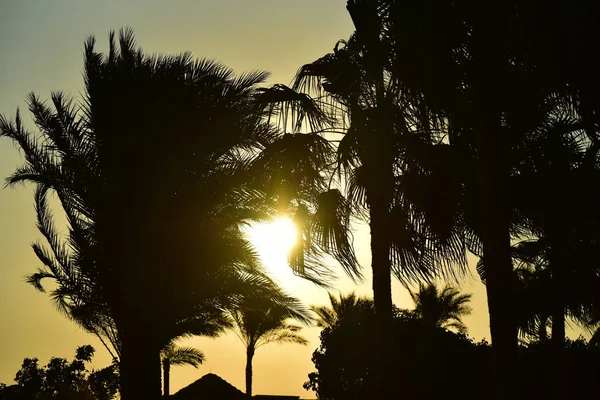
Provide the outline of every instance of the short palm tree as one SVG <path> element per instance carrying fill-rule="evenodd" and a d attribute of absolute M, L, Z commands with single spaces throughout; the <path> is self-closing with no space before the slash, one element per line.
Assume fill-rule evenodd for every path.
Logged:
<path fill-rule="evenodd" d="M 415 304 L 414 315 L 430 324 L 443 328 L 452 328 L 464 333 L 468 330 L 462 320 L 463 317 L 471 314 L 472 309 L 468 304 L 471 299 L 472 294 L 462 294 L 454 287 L 447 285 L 440 290 L 435 284 L 430 284 L 426 285 L 420 284 L 417 292 L 410 291 L 411 297 Z"/>
<path fill-rule="evenodd" d="M 252 381 L 253 377 L 252 362 L 257 348 L 272 343 L 280 344 L 291 343 L 307 345 L 308 341 L 299 334 L 302 327 L 289 322 L 294 320 L 306 325 L 310 324 L 311 319 L 308 311 L 296 299 L 278 296 L 273 298 L 263 297 L 245 298 L 241 306 L 229 312 L 234 324 L 234 331 L 246 348 L 246 392 L 247 396 L 252 396 Z"/>
<path fill-rule="evenodd" d="M 357 296 L 354 292 L 346 295 L 340 294 L 338 298 L 329 292 L 330 306 L 311 306 L 311 311 L 317 315 L 316 321 L 316 325 L 321 328 L 331 328 L 343 322 L 356 321 L 364 320 L 364 314 L 374 315 L 375 312 L 373 299 Z"/>
<path fill-rule="evenodd" d="M 167 398 L 170 394 L 170 372 L 171 366 L 184 366 L 188 365 L 196 368 L 205 361 L 204 353 L 197 349 L 192 347 L 180 347 L 171 342 L 161 351 L 161 357 L 163 372 L 163 396 Z"/>

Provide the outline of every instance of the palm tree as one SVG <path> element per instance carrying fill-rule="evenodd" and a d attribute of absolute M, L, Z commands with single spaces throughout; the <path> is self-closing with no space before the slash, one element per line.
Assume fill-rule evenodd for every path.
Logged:
<path fill-rule="evenodd" d="M 41 134 L 27 132 L 18 114 L 14 121 L 0 117 L 0 135 L 13 139 L 24 153 L 26 163 L 7 180 L 12 185 L 23 182 L 34 182 L 38 227 L 49 247 L 37 242 L 33 248 L 44 267 L 29 279 L 41 290 L 41 281 L 48 278 L 58 283 L 50 295 L 59 308 L 89 331 L 107 339 L 120 359 L 122 399 L 156 399 L 160 397 L 160 350 L 175 337 L 196 332 L 216 309 L 235 306 L 247 291 L 260 292 L 270 284 L 258 265 L 256 255 L 240 227 L 249 221 L 266 218 L 273 208 L 263 194 L 250 186 L 252 159 L 278 135 L 268 122 L 257 86 L 269 75 L 259 71 L 236 77 L 230 69 L 210 60 L 194 60 L 189 54 L 149 57 L 136 48 L 132 32 L 125 29 L 119 36 L 118 46 L 111 32 L 109 54 L 96 53 L 93 38 L 86 41 L 84 66 L 86 93 L 81 107 L 59 93 L 53 93 L 51 107 L 30 94 L 28 105 Z M 68 236 L 58 235 L 46 200 L 51 192 L 56 195 L 68 220 Z"/>
<path fill-rule="evenodd" d="M 406 284 L 445 275 L 459 275 L 466 263 L 465 253 L 455 199 L 458 185 L 447 184 L 456 181 L 440 179 L 434 187 L 444 187 L 445 202 L 433 201 L 443 196 L 432 196 L 425 199 L 410 191 L 413 186 L 431 186 L 431 176 L 427 162 L 437 155 L 444 158 L 449 152 L 435 120 L 424 122 L 418 118 L 422 111 L 411 104 L 400 83 L 393 74 L 388 53 L 393 50 L 386 41 L 386 24 L 378 17 L 384 2 L 350 0 L 347 7 L 357 31 L 348 40 L 339 42 L 332 53 L 302 67 L 297 75 L 293 91 L 305 91 L 315 96 L 315 103 L 326 111 L 318 130 L 311 126 L 313 136 L 318 135 L 334 144 L 335 156 L 331 157 L 321 152 L 325 167 L 318 170 L 328 178 L 323 189 L 338 207 L 328 206 L 323 212 L 315 213 L 309 224 L 322 227 L 332 220 L 350 221 L 350 212 L 368 221 L 371 233 L 371 243 L 374 303 L 377 310 L 381 349 L 381 388 L 392 379 L 384 379 L 386 364 L 393 361 L 386 358 L 385 343 L 389 343 L 393 313 L 391 290 L 391 273 Z M 290 94 L 289 110 L 299 115 L 304 104 L 302 95 Z M 344 269 L 353 278 L 360 277 L 358 266 Z M 349 229 L 348 223 L 341 225 L 332 239 L 344 236 L 344 228 Z M 334 186 L 346 186 L 347 200 Z M 334 177 L 342 175 L 342 179 L 336 183 Z M 308 244 L 313 236 L 306 234 Z"/>
<path fill-rule="evenodd" d="M 511 220 L 506 178 L 510 167 L 506 165 L 507 137 L 501 122 L 504 108 L 508 95 L 514 95 L 517 91 L 508 88 L 519 87 L 508 81 L 508 76 L 523 78 L 525 74 L 504 74 L 511 69 L 505 67 L 506 40 L 513 37 L 504 28 L 512 25 L 503 23 L 509 6 L 485 7 L 469 1 L 437 6 L 396 2 L 380 17 L 389 21 L 389 34 L 393 43 L 394 72 L 402 85 L 420 105 L 425 120 L 440 114 L 447 125 L 450 144 L 455 147 L 471 142 L 466 153 L 475 161 L 470 168 L 479 176 L 469 177 L 462 175 L 466 182 L 471 181 L 478 198 L 472 203 L 474 214 L 479 214 L 478 218 L 470 218 L 476 225 L 477 246 L 481 252 L 481 242 L 488 272 L 487 286 L 491 331 L 496 368 L 495 397 L 500 398 L 513 397 L 510 373 L 516 360 L 517 342 L 513 300 L 510 295 L 513 282 L 510 249 Z M 402 60 L 406 54 L 416 55 L 418 62 Z M 423 26 L 435 26 L 425 32 Z"/>
<path fill-rule="evenodd" d="M 196 368 L 205 361 L 204 353 L 197 349 L 192 347 L 180 347 L 171 342 L 161 351 L 161 359 L 163 371 L 163 397 L 169 397 L 170 393 L 170 372 L 171 366 L 192 366 Z"/>
<path fill-rule="evenodd" d="M 461 294 L 459 290 L 451 286 L 447 285 L 440 289 L 434 284 L 430 284 L 426 285 L 420 284 L 417 292 L 409 291 L 411 297 L 415 305 L 413 313 L 417 318 L 421 319 L 430 324 L 446 329 L 453 328 L 462 333 L 466 333 L 467 329 L 462 320 L 462 317 L 472 314 L 472 309 L 468 304 L 473 296 L 470 294 Z"/>
<path fill-rule="evenodd" d="M 324 328 L 331 328 L 343 322 L 358 321 L 364 320 L 364 314 L 374 316 L 375 312 L 373 300 L 366 297 L 357 296 L 354 292 L 346 295 L 340 294 L 338 299 L 331 293 L 329 293 L 330 306 L 310 306 L 311 311 L 317 315 L 316 323 L 317 327 Z"/>
<path fill-rule="evenodd" d="M 160 352 L 161 361 L 163 373 L 163 396 L 168 397 L 170 393 L 170 369 L 172 365 L 191 365 L 197 368 L 199 364 L 204 362 L 204 354 L 196 348 L 188 347 L 180 347 L 175 345 L 175 341 L 180 338 L 184 338 L 192 336 L 217 337 L 227 329 L 232 327 L 231 321 L 228 315 L 220 309 L 217 308 L 208 310 L 204 314 L 204 320 L 197 319 L 194 326 L 190 326 L 186 332 L 173 338 Z"/>
<path fill-rule="evenodd" d="M 291 343 L 307 345 L 308 341 L 299 334 L 302 327 L 289 322 L 291 319 L 308 325 L 311 319 L 307 310 L 295 299 L 279 295 L 280 296 L 246 298 L 239 307 L 230 311 L 235 333 L 240 339 L 246 348 L 246 392 L 247 396 L 252 396 L 252 381 L 253 377 L 252 362 L 257 348 L 272 343 L 282 344 Z"/>
<path fill-rule="evenodd" d="M 437 115 L 447 122 L 449 142 L 453 145 L 468 148 L 467 154 L 475 161 L 470 169 L 476 173 L 462 183 L 471 182 L 472 192 L 478 193 L 478 199 L 471 201 L 476 219 L 471 218 L 471 231 L 476 234 L 476 254 L 484 256 L 488 282 L 487 287 L 495 367 L 496 393 L 497 398 L 514 397 L 510 375 L 516 361 L 517 346 L 516 321 L 515 283 L 510 246 L 519 217 L 515 200 L 528 197 L 533 190 L 525 184 L 515 191 L 511 181 L 519 175 L 517 171 L 530 161 L 521 150 L 528 137 L 546 122 L 548 105 L 561 103 L 566 115 L 575 109 L 579 115 L 587 115 L 588 128 L 595 118 L 593 109 L 598 105 L 589 94 L 593 85 L 581 85 L 581 75 L 597 85 L 597 76 L 573 74 L 575 65 L 584 65 L 589 57 L 580 57 L 584 48 L 589 52 L 594 39 L 579 47 L 577 37 L 592 37 L 587 8 L 580 3 L 567 7 L 562 4 L 547 9 L 540 15 L 539 8 L 525 2 L 499 3 L 491 7 L 468 1 L 439 4 L 429 3 L 389 2 L 382 0 L 379 17 L 389 23 L 386 35 L 393 44 L 390 54 L 398 80 L 420 105 L 425 120 Z M 564 39 L 560 50 L 551 49 L 543 44 L 548 36 Z M 595 144 L 597 134 L 592 132 L 587 140 Z M 570 21 L 586 21 L 580 26 L 572 26 Z M 587 110 L 582 110 L 583 98 L 589 101 Z M 562 331 L 560 324 L 552 330 Z M 509 193 L 520 193 L 514 199 Z M 463 170 L 465 178 L 469 170 Z"/>

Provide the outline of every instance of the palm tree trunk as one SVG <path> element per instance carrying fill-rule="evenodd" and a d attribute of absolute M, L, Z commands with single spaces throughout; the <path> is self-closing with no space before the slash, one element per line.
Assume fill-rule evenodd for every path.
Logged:
<path fill-rule="evenodd" d="M 391 324 L 392 318 L 391 267 L 389 257 L 391 243 L 389 237 L 386 233 L 387 221 L 387 213 L 385 209 L 382 210 L 373 204 L 371 207 L 370 217 L 372 262 L 374 305 L 379 321 L 382 322 L 384 327 L 388 327 Z"/>
<path fill-rule="evenodd" d="M 564 352 L 566 331 L 565 316 L 565 308 L 564 293 L 561 286 L 563 279 L 559 264 L 558 268 L 553 268 L 552 284 L 552 328 L 551 345 L 553 354 L 552 377 L 552 386 L 553 398 L 559 399 L 566 398 L 562 395 L 566 389 L 564 383 Z"/>
<path fill-rule="evenodd" d="M 552 268 L 551 288 L 552 294 L 552 343 L 555 350 L 559 350 L 565 347 L 566 328 L 565 319 L 565 300 L 564 291 L 562 287 L 562 283 L 565 279 L 561 270 L 561 266 L 559 264 L 558 267 Z"/>
<path fill-rule="evenodd" d="M 169 397 L 170 395 L 170 363 L 169 359 L 165 358 L 162 362 L 163 366 L 163 397 Z"/>
<path fill-rule="evenodd" d="M 565 344 L 566 331 L 565 314 L 565 310 L 564 303 L 560 297 L 554 299 L 552 322 L 552 343 L 555 350 L 560 350 L 564 348 Z"/>
<path fill-rule="evenodd" d="M 252 380 L 253 376 L 252 366 L 252 362 L 254 354 L 254 349 L 250 345 L 247 349 L 246 366 L 245 372 L 246 394 L 250 399 L 252 395 Z"/>
<path fill-rule="evenodd" d="M 540 323 L 538 329 L 538 333 L 539 341 L 543 343 L 547 341 L 548 337 L 547 329 L 548 321 L 548 316 L 546 315 L 541 315 L 540 318 Z"/>
<path fill-rule="evenodd" d="M 492 356 L 495 394 L 498 399 L 514 398 L 514 382 L 517 353 L 517 330 L 515 316 L 515 301 L 512 296 L 515 278 L 514 276 L 510 251 L 510 236 L 509 211 L 505 194 L 506 180 L 502 158 L 502 150 L 494 122 L 500 120 L 484 114 L 477 135 L 479 170 L 481 231 L 483 246 L 483 258 L 485 263 L 486 287 L 490 320 L 490 330 L 492 342 Z"/>
<path fill-rule="evenodd" d="M 478 154 L 478 177 L 480 202 L 480 223 L 485 267 L 492 350 L 494 393 L 495 399 L 509 399 L 516 398 L 515 382 L 518 343 L 515 313 L 515 301 L 513 297 L 514 278 L 510 248 L 510 208 L 507 195 L 507 162 L 501 129 L 501 115 L 502 105 L 498 103 L 502 83 L 498 81 L 505 75 L 503 67 L 506 56 L 505 39 L 501 33 L 503 29 L 503 5 L 491 6 L 481 4 L 476 12 L 481 14 L 474 26 L 474 61 L 476 77 L 474 91 L 476 104 L 473 115 L 475 121 L 476 143 Z"/>
<path fill-rule="evenodd" d="M 151 400 L 157 400 L 161 398 L 161 365 L 159 351 L 154 347 L 150 341 L 144 338 L 144 333 L 134 335 L 126 333 L 122 330 L 122 358 L 120 364 L 121 396 L 121 400 L 136 400 L 140 399 Z"/>
<path fill-rule="evenodd" d="M 501 399 L 514 398 L 514 368 L 517 356 L 517 330 L 515 318 L 515 305 L 514 299 L 511 295 L 514 281 L 510 251 L 510 238 L 507 206 L 504 202 L 504 186 L 502 182 L 501 170 L 497 164 L 495 155 L 496 151 L 490 134 L 481 133 L 479 158 L 481 163 L 480 167 L 482 239 L 486 273 L 486 286 L 490 319 L 490 330 L 492 341 L 492 353 L 496 398 Z"/>
<path fill-rule="evenodd" d="M 376 398 L 390 398 L 393 391 L 391 375 L 392 373 L 390 351 L 393 337 L 392 333 L 393 317 L 391 282 L 391 268 L 389 256 L 391 243 L 386 231 L 388 220 L 387 207 L 376 200 L 370 202 L 370 219 L 373 283 L 372 281 L 375 311 L 378 326 L 376 330 L 377 334 L 376 375 L 376 388 L 379 392 L 374 394 Z"/>

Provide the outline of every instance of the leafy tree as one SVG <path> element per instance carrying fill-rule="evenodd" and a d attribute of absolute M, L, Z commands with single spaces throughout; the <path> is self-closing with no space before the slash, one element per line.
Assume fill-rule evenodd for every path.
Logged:
<path fill-rule="evenodd" d="M 491 349 L 487 341 L 475 342 L 463 334 L 445 330 L 423 321 L 410 314 L 402 314 L 394 319 L 393 344 L 387 349 L 398 362 L 393 365 L 393 398 L 401 398 L 406 392 L 415 393 L 418 399 L 437 399 L 446 397 L 466 399 L 479 399 L 483 396 L 493 396 L 493 380 L 491 376 L 492 358 Z M 321 333 L 321 344 L 312 357 L 316 371 L 309 374 L 309 380 L 304 385 L 305 389 L 315 391 L 319 399 L 331 400 L 342 399 L 357 400 L 371 397 L 378 382 L 374 375 L 376 362 L 375 352 L 377 336 L 374 331 L 371 316 L 357 311 L 358 315 L 340 320 L 338 324 L 323 329 Z M 522 398 L 553 398 L 553 388 L 546 379 L 552 372 L 552 350 L 548 343 L 533 343 L 527 346 L 519 346 L 518 366 L 514 373 L 514 383 Z M 594 377 L 599 373 L 600 350 L 580 340 L 576 341 L 567 340 L 565 348 L 565 373 L 562 378 L 576 398 L 592 397 L 598 389 L 598 382 Z M 401 369 L 400 363 L 407 363 L 411 368 Z"/>
<path fill-rule="evenodd" d="M 112 365 L 103 369 L 91 372 L 88 378 L 88 382 L 91 390 L 95 393 L 97 400 L 112 400 L 120 391 L 119 366 L 117 360 L 113 359 Z"/>
<path fill-rule="evenodd" d="M 434 399 L 444 395 L 448 396 L 448 388 L 457 386 L 456 382 L 468 375 L 470 383 L 468 388 L 460 389 L 460 398 L 477 398 L 475 394 L 481 383 L 481 377 L 473 364 L 477 356 L 473 343 L 463 335 L 458 335 L 426 323 L 412 316 L 403 315 L 394 319 L 393 340 L 391 346 L 386 348 L 398 362 L 392 366 L 391 398 L 400 397 L 405 393 L 414 393 L 421 399 Z M 331 400 L 336 399 L 357 399 L 369 398 L 375 391 L 378 384 L 375 350 L 377 337 L 373 327 L 373 319 L 367 314 L 359 314 L 354 317 L 341 320 L 339 324 L 324 329 L 321 334 L 321 345 L 313 354 L 312 358 L 317 372 L 309 373 L 309 381 L 304 384 L 305 389 L 314 390 L 319 398 Z M 485 363 L 480 362 L 477 367 L 480 371 L 485 368 Z M 401 368 L 400 362 L 408 364 L 411 368 Z M 485 352 L 485 346 L 480 349 Z"/>
<path fill-rule="evenodd" d="M 295 299 L 284 296 L 282 297 L 262 297 L 246 298 L 239 308 L 231 310 L 230 314 L 234 324 L 234 331 L 246 348 L 246 392 L 247 396 L 252 396 L 252 382 L 253 376 L 252 363 L 255 352 L 259 347 L 272 343 L 282 344 L 287 343 L 294 343 L 304 345 L 309 344 L 299 333 L 303 328 L 288 321 L 295 320 L 304 324 L 309 324 L 311 320 L 307 310 Z"/>
<path fill-rule="evenodd" d="M 173 338 L 202 330 L 215 309 L 233 306 L 245 291 L 256 291 L 269 282 L 256 262 L 256 255 L 239 227 L 249 221 L 266 218 L 273 210 L 262 193 L 251 187 L 251 160 L 278 135 L 266 118 L 265 104 L 257 87 L 269 74 L 259 71 L 235 77 L 231 70 L 211 60 L 194 60 L 188 52 L 178 56 L 148 56 L 136 47 L 132 31 L 123 30 L 117 41 L 111 32 L 108 54 L 97 53 L 93 37 L 86 42 L 84 68 L 86 89 L 83 104 L 77 105 L 61 93 L 53 93 L 51 106 L 30 95 L 28 102 L 40 134 L 27 132 L 18 114 L 14 121 L 0 116 L 0 134 L 15 141 L 24 154 L 26 163 L 8 179 L 10 185 L 27 182 L 36 184 L 35 199 L 38 227 L 49 247 L 37 242 L 33 247 L 44 268 L 29 279 L 41 291 L 44 278 L 58 283 L 50 295 L 58 307 L 87 330 L 98 335 L 120 360 L 123 399 L 160 398 L 160 350 Z M 54 192 L 68 220 L 67 236 L 58 235 L 49 207 L 48 196 Z"/>
<path fill-rule="evenodd" d="M 119 378 L 116 364 L 97 371 L 89 371 L 85 364 L 91 362 L 94 352 L 93 346 L 87 346 L 77 347 L 75 358 L 70 362 L 62 358 L 52 358 L 46 366 L 42 367 L 38 366 L 38 359 L 25 359 L 15 378 L 16 385 L 12 387 L 6 387 L 0 388 L 0 398 L 9 400 L 30 399 L 49 400 L 53 399 L 60 400 L 66 399 L 83 400 L 108 400 L 116 398 L 119 388 Z"/>
<path fill-rule="evenodd" d="M 467 328 L 462 321 L 462 317 L 472 314 L 472 309 L 468 304 L 471 299 L 472 294 L 462 294 L 454 287 L 447 285 L 440 290 L 435 284 L 430 284 L 426 285 L 420 284 L 417 292 L 410 291 L 411 298 L 415 304 L 415 308 L 412 313 L 418 318 L 435 326 L 447 329 L 452 327 L 461 333 L 467 333 Z"/>
<path fill-rule="evenodd" d="M 170 370 L 172 365 L 177 366 L 184 366 L 188 365 L 196 368 L 205 361 L 204 353 L 197 349 L 192 347 L 181 347 L 177 346 L 173 343 L 169 343 L 161 352 L 161 357 L 163 372 L 163 397 L 169 397 L 170 393 Z"/>

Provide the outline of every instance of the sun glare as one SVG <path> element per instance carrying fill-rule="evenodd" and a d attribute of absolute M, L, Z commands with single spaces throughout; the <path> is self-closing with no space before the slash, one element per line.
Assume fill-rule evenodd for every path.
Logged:
<path fill-rule="evenodd" d="M 264 266 L 273 274 L 275 278 L 282 280 L 289 275 L 291 275 L 291 269 L 287 267 L 287 258 L 289 252 L 295 244 L 297 239 L 297 232 L 294 223 L 288 218 L 278 218 L 272 222 L 253 225 L 248 233 L 250 241 L 256 249 Z"/>

